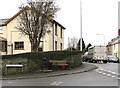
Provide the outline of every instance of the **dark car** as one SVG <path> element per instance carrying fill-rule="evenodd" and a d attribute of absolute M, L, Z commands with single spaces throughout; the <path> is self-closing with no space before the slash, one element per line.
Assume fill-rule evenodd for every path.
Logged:
<path fill-rule="evenodd" d="M 110 55 L 109 55 L 107 59 L 109 63 L 110 62 L 114 62 L 119 63 L 119 61 L 118 57 Z"/>

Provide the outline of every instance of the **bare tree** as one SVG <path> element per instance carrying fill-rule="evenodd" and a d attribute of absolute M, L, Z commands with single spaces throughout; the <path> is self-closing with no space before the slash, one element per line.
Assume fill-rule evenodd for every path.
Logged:
<path fill-rule="evenodd" d="M 68 48 L 66 49 L 71 50 L 75 50 L 77 46 L 77 41 L 78 41 L 76 37 L 75 37 L 70 38 L 72 39 L 68 38 Z"/>
<path fill-rule="evenodd" d="M 75 50 L 77 46 L 77 41 L 79 40 L 75 37 L 71 38 L 71 45 L 72 49 L 74 49 Z"/>
<path fill-rule="evenodd" d="M 56 15 L 56 13 L 59 9 L 55 2 L 53 1 L 44 2 L 43 0 L 42 1 L 36 0 L 32 1 L 34 0 L 30 0 L 25 4 L 20 6 L 20 10 L 22 10 L 22 12 L 19 16 L 19 23 L 17 27 L 16 28 L 18 29 L 24 34 L 29 36 L 29 38 L 31 45 L 31 50 L 32 52 L 36 52 L 38 48 L 42 37 L 44 37 L 46 33 L 50 32 L 50 30 L 48 28 L 53 25 L 52 24 L 53 19 Z"/>
<path fill-rule="evenodd" d="M 70 50 L 71 48 L 71 42 L 69 36 L 68 39 L 68 45 L 67 50 Z"/>

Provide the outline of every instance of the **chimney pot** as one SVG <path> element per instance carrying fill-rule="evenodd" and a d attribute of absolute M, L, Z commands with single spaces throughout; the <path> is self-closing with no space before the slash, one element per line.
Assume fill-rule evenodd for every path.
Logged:
<path fill-rule="evenodd" d="M 120 29 L 118 29 L 118 36 L 120 36 Z"/>

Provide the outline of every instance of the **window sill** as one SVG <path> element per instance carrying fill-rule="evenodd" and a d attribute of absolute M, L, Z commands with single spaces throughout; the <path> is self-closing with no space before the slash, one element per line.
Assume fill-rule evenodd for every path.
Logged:
<path fill-rule="evenodd" d="M 26 50 L 24 49 L 13 49 L 16 50 Z"/>
<path fill-rule="evenodd" d="M 3 52 L 8 52 L 6 51 L 0 51 Z"/>

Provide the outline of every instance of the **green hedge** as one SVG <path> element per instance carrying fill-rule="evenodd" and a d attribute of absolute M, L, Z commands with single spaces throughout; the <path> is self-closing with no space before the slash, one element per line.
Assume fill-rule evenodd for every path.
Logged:
<path fill-rule="evenodd" d="M 53 52 L 35 52 L 27 53 L 12 55 L 4 55 L 2 56 L 3 64 L 3 75 L 5 71 L 4 72 L 5 64 L 24 64 L 24 72 L 32 71 L 38 69 L 42 69 L 42 64 L 43 58 L 46 58 L 50 60 L 68 60 L 66 61 L 70 64 L 71 68 L 74 64 L 74 67 L 80 65 L 82 63 L 81 56 L 81 52 L 79 51 L 53 51 L 55 52 L 51 51 Z"/>
<path fill-rule="evenodd" d="M 52 52 L 37 52 L 25 53 L 21 54 L 9 55 L 4 55 L 3 54 L 2 59 L 17 58 L 20 57 L 18 58 L 22 58 L 35 59 L 33 60 L 38 59 L 44 59 L 42 58 L 47 57 L 49 59 L 59 59 L 60 60 L 67 57 L 74 55 L 76 55 L 82 53 L 78 51 L 53 51 L 55 52 L 51 51 Z"/>

